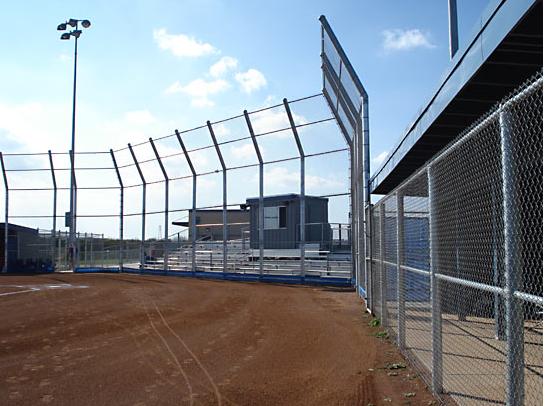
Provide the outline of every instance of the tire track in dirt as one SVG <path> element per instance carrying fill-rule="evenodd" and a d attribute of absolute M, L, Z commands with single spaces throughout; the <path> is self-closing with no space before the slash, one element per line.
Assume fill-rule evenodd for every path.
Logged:
<path fill-rule="evenodd" d="M 163 314 L 158 307 L 155 301 L 150 296 L 145 294 L 145 292 L 138 290 L 137 297 L 129 296 L 129 300 L 145 312 L 149 310 L 141 298 L 147 297 L 149 301 L 151 301 L 156 309 L 158 314 L 164 323 L 163 323 L 173 336 L 184 345 L 185 350 L 190 354 L 191 359 L 184 359 L 184 365 L 189 363 L 186 361 L 193 359 L 200 367 L 203 372 L 211 382 L 214 390 L 214 394 L 216 395 L 215 390 L 218 390 L 216 398 L 216 402 L 220 405 L 222 404 L 222 400 L 231 405 L 237 406 L 238 404 L 220 393 L 215 381 L 211 376 L 209 372 L 199 359 L 185 342 L 185 340 L 181 339 L 167 321 Z M 205 392 L 209 392 L 210 390 L 209 386 L 200 382 L 200 380 L 195 381 L 189 372 L 186 369 L 188 379 L 192 380 L 192 388 L 196 387 L 205 391 Z M 178 359 L 183 358 L 183 354 L 177 353 Z M 153 363 L 148 362 L 148 366 L 153 369 Z M 170 354 L 167 354 L 167 359 L 171 359 Z M 140 347 L 139 343 L 135 342 L 135 343 L 139 349 Z M 150 335 L 146 333 L 147 338 L 151 339 Z M 143 357 L 150 358 L 145 353 Z M 131 333 L 125 328 L 124 328 L 126 332 Z M 139 326 L 135 325 L 136 329 Z M 218 402 L 218 396 L 220 400 Z"/>
<path fill-rule="evenodd" d="M 181 343 L 185 349 L 191 356 L 195 361 L 205 375 L 208 379 L 213 389 L 217 402 L 218 406 L 222 406 L 221 394 L 214 380 L 207 369 L 204 366 L 199 359 L 191 350 L 184 340 L 175 332 L 166 320 L 154 300 L 153 302 L 154 306 L 164 325 L 177 339 Z"/>
<path fill-rule="evenodd" d="M 149 321 L 150 325 L 156 334 L 160 339 L 163 343 L 164 346 L 171 356 L 173 360 L 176 364 L 186 383 L 189 393 L 189 402 L 191 406 L 195 405 L 194 404 L 194 398 L 193 389 L 188 376 L 186 372 L 181 365 L 180 361 L 172 350 L 165 338 L 158 330 L 155 325 L 149 313 L 147 308 L 144 308 Z"/>

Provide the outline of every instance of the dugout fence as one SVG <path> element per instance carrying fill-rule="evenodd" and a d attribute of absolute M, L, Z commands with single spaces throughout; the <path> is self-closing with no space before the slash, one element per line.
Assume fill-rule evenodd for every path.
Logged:
<path fill-rule="evenodd" d="M 437 395 L 448 395 L 460 404 L 484 404 L 543 405 L 543 153 L 543 77 L 541 71 L 465 131 L 406 181 L 367 210 L 371 223 L 372 242 L 367 253 L 369 276 L 367 306 L 380 320 L 400 349 L 413 361 Z"/>

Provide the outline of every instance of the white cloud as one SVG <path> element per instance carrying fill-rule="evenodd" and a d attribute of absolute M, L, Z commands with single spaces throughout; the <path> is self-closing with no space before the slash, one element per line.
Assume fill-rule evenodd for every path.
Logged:
<path fill-rule="evenodd" d="M 251 115 L 252 126 L 256 134 L 262 134 L 268 132 L 290 127 L 290 124 L 286 112 L 278 110 L 268 109 Z M 295 124 L 298 125 L 306 124 L 308 121 L 302 116 L 292 112 Z M 283 138 L 292 137 L 292 133 L 288 131 L 284 131 L 276 134 L 277 138 Z"/>
<path fill-rule="evenodd" d="M 257 157 L 254 145 L 251 143 L 246 143 L 239 146 L 231 146 L 230 150 L 232 155 L 237 159 L 242 160 L 249 161 L 247 160 L 257 161 Z M 261 154 L 264 154 L 264 149 L 261 145 L 260 150 Z"/>
<path fill-rule="evenodd" d="M 435 48 L 435 45 L 431 43 L 428 34 L 418 29 L 400 30 L 402 29 L 391 29 L 382 31 L 383 41 L 383 48 L 387 51 L 391 51 L 408 50 L 421 47 L 422 48 Z"/>
<path fill-rule="evenodd" d="M 372 159 L 373 164 L 378 165 L 379 165 L 385 160 L 388 155 L 388 153 L 387 151 L 383 151 L 374 157 Z"/>
<path fill-rule="evenodd" d="M 267 85 L 266 77 L 258 70 L 252 68 L 245 72 L 237 73 L 234 78 L 239 82 L 241 86 L 243 91 L 247 93 L 251 93 Z"/>
<path fill-rule="evenodd" d="M 2 103 L 0 100 L 0 129 L 6 140 L 18 144 L 26 152 L 31 152 L 63 149 L 64 150 L 68 149 L 68 139 L 67 135 L 70 123 L 67 119 L 70 115 L 71 111 L 68 104 L 52 104 L 37 102 L 31 102 L 16 104 Z M 36 136 L 38 130 L 40 136 Z"/>
<path fill-rule="evenodd" d="M 165 90 L 165 93 L 170 94 L 179 93 L 183 93 L 192 97 L 191 104 L 196 107 L 209 107 L 214 105 L 213 101 L 208 98 L 212 95 L 223 92 L 229 88 L 230 86 L 228 82 L 222 79 L 218 79 L 211 81 L 207 81 L 203 79 L 196 79 L 184 86 L 181 85 L 179 81 L 175 82 Z"/>
<path fill-rule="evenodd" d="M 220 139 L 225 137 L 231 134 L 231 132 L 229 128 L 227 127 L 222 123 L 214 125 L 214 132 L 218 139 Z"/>
<path fill-rule="evenodd" d="M 138 110 L 136 111 L 130 111 L 125 113 L 125 120 L 130 124 L 141 125 L 145 125 L 150 124 L 156 121 L 155 117 L 147 110 Z"/>
<path fill-rule="evenodd" d="M 215 47 L 208 43 L 203 42 L 184 34 L 169 34 L 166 29 L 161 28 L 153 31 L 153 37 L 160 49 L 169 51 L 174 55 L 180 57 L 199 57 L 218 53 L 218 51 Z"/>
<path fill-rule="evenodd" d="M 217 78 L 221 77 L 228 71 L 234 69 L 238 66 L 238 59 L 228 56 L 223 57 L 217 62 L 210 67 L 209 72 L 211 76 Z"/>

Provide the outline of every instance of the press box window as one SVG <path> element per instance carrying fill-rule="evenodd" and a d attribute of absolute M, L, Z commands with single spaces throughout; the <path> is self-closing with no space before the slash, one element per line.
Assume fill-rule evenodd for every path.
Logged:
<path fill-rule="evenodd" d="M 264 207 L 264 229 L 273 229 L 286 228 L 286 206 L 276 206 L 274 207 Z"/>

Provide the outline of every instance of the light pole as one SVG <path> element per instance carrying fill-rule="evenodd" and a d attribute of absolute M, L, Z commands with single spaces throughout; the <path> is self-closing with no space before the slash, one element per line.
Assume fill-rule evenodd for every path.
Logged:
<path fill-rule="evenodd" d="M 77 47 L 78 39 L 82 32 L 79 28 L 80 21 L 83 28 L 88 28 L 91 24 L 89 20 L 85 20 L 69 19 L 68 21 L 57 26 L 57 31 L 63 31 L 67 30 L 67 26 L 73 27 L 73 30 L 63 33 L 60 38 L 62 40 L 69 40 L 72 36 L 75 38 L 74 57 L 73 99 L 72 122 L 70 161 L 71 166 L 70 187 L 70 199 L 69 226 L 69 249 L 68 253 L 72 270 L 75 270 L 78 263 L 78 254 L 76 240 L 76 199 L 75 176 L 75 128 L 76 106 L 76 88 L 77 66 Z"/>

